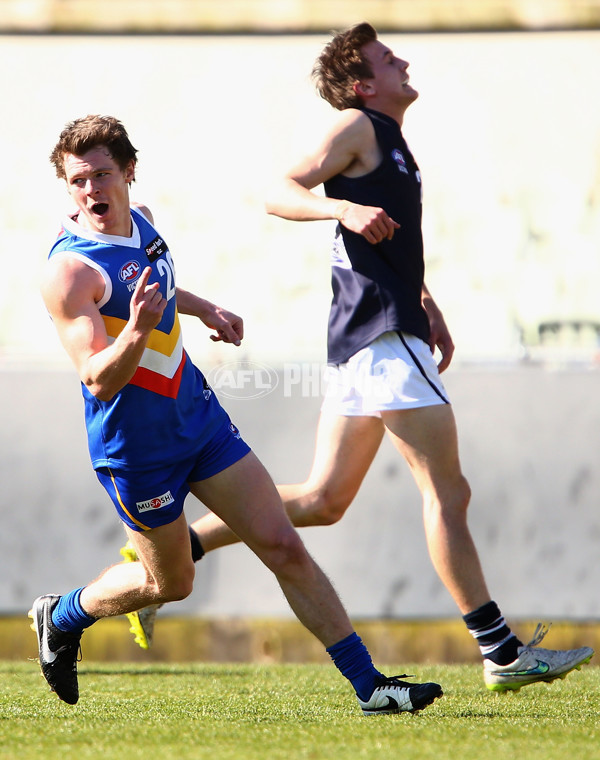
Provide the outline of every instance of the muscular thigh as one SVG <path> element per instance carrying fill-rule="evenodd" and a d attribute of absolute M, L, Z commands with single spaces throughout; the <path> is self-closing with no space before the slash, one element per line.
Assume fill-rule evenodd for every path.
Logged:
<path fill-rule="evenodd" d="M 189 484 L 191 492 L 230 527 L 238 537 L 252 548 L 280 543 L 287 534 L 296 532 L 283 508 L 279 494 L 269 474 L 252 451 L 244 457 L 226 469 L 209 478 Z"/>
<path fill-rule="evenodd" d="M 384 426 L 381 418 L 369 416 L 344 416 L 322 412 L 319 422 L 314 459 L 309 481 L 310 486 L 314 489 L 348 495 L 351 500 L 358 490 L 377 452 L 384 434 Z"/>
<path fill-rule="evenodd" d="M 461 476 L 456 427 L 453 411 L 451 405 L 439 405 L 408 410 L 385 412 L 381 414 L 386 430 L 394 445 L 407 461 L 421 490 L 431 482 L 438 489 L 446 483 L 451 485 Z"/>
<path fill-rule="evenodd" d="M 159 582 L 180 576 L 182 572 L 193 570 L 190 547 L 189 532 L 184 512 L 177 519 L 165 525 L 143 532 L 133 529 L 126 525 L 125 528 L 129 538 L 135 549 L 139 559 L 150 577 Z"/>

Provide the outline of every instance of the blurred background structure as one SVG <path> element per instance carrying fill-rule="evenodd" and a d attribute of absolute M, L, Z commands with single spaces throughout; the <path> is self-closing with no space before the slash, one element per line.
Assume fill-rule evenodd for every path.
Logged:
<path fill-rule="evenodd" d="M 314 59 L 333 30 L 368 19 L 389 46 L 411 63 L 411 80 L 421 96 L 407 114 L 403 130 L 423 173 L 427 280 L 452 329 L 458 352 L 444 379 L 456 409 L 464 469 L 474 491 L 471 522 L 493 593 L 509 617 L 598 621 L 600 395 L 598 391 L 600 347 L 600 106 L 596 83 L 600 62 L 600 0 L 23 0 L 0 0 L 0 80 L 2 168 L 0 175 L 0 228 L 4 245 L 0 283 L 0 471 L 5 529 L 0 537 L 0 614 L 23 613 L 38 593 L 67 590 L 115 560 L 124 535 L 89 465 L 77 379 L 46 316 L 39 294 L 39 279 L 51 243 L 68 205 L 64 187 L 54 176 L 47 157 L 66 121 L 88 113 L 111 113 L 124 121 L 140 156 L 133 198 L 148 204 L 174 255 L 180 284 L 245 316 L 247 335 L 241 350 L 210 343 L 205 329 L 184 317 L 187 348 L 277 482 L 301 481 L 308 473 L 317 418 L 329 299 L 330 223 L 294 224 L 266 216 L 262 204 L 267 183 L 317 141 L 335 114 L 314 92 L 309 76 Z M 385 444 L 355 503 L 340 525 L 304 532 L 309 548 L 330 575 L 353 616 L 373 621 L 456 617 L 454 605 L 435 575 L 426 554 L 417 490 L 391 447 Z M 243 546 L 217 552 L 202 561 L 193 595 L 164 614 L 194 614 L 209 619 L 290 615 L 274 582 Z M 188 517 L 197 517 L 200 507 L 190 503 Z"/>
<path fill-rule="evenodd" d="M 2 0 L 2 31 L 43 32 L 188 33 L 253 33 L 257 32 L 294 33 L 318 32 L 352 24 L 358 19 L 368 18 L 372 24 L 382 31 L 464 31 L 575 28 L 595 28 L 600 20 L 599 0 L 222 0 L 218 3 L 213 0 Z"/>

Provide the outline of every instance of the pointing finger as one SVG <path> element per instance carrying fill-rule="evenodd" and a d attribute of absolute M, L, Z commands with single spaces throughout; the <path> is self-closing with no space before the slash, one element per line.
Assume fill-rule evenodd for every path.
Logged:
<path fill-rule="evenodd" d="M 135 288 L 136 293 L 140 293 L 144 291 L 146 287 L 152 271 L 151 267 L 145 267 L 136 285 L 136 290 Z"/>

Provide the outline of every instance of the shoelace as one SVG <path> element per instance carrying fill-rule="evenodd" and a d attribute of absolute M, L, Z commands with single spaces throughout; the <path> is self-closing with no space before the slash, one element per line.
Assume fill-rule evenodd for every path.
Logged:
<path fill-rule="evenodd" d="M 77 663 L 82 661 L 82 652 L 80 640 L 81 636 L 79 636 L 76 641 L 70 641 L 60 646 L 55 650 L 56 654 L 60 654 L 64 652 L 71 654 L 72 650 L 76 647 L 77 651 L 76 657 L 73 663 L 73 669 L 76 671 Z"/>
<path fill-rule="evenodd" d="M 414 685 L 404 681 L 400 679 L 414 677 L 414 675 L 400 674 L 401 675 L 389 676 L 385 676 L 378 678 L 376 684 L 376 688 L 388 686 L 398 686 L 404 688 L 408 688 Z"/>
<path fill-rule="evenodd" d="M 544 638 L 548 632 L 552 624 L 551 623 L 547 626 L 539 622 L 534 632 L 533 638 L 531 640 L 526 646 L 529 647 L 534 647 L 538 645 Z"/>

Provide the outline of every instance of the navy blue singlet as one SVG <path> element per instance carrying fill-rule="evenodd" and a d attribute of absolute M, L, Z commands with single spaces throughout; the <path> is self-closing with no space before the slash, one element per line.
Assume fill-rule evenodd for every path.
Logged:
<path fill-rule="evenodd" d="M 361 177 L 351 178 L 339 174 L 324 183 L 326 196 L 359 204 L 383 208 L 389 216 L 401 225 L 392 238 L 375 245 L 368 243 L 363 236 L 350 231 L 341 225 L 337 226 L 332 255 L 332 284 L 333 294 L 328 327 L 328 363 L 341 364 L 387 331 L 407 332 L 429 342 L 429 322 L 421 303 L 424 274 L 423 244 L 421 226 L 422 213 L 420 172 L 396 121 L 388 116 L 369 109 L 362 109 L 372 122 L 383 159 L 375 170 Z"/>

